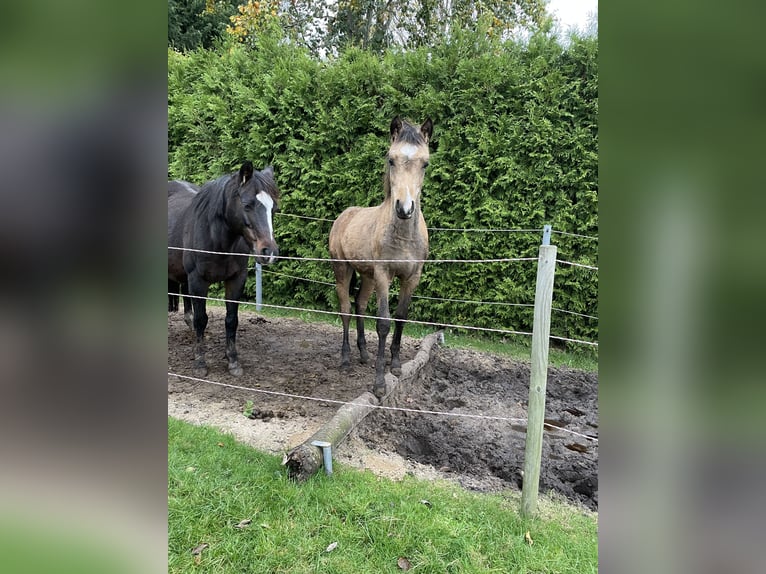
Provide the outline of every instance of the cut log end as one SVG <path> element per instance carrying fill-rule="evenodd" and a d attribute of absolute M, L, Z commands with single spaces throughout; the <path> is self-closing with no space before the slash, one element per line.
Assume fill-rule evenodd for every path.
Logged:
<path fill-rule="evenodd" d="M 287 468 L 289 478 L 298 482 L 304 482 L 318 472 L 322 465 L 322 453 L 320 448 L 311 445 L 307 443 L 304 443 L 299 445 L 287 454 L 283 463 Z"/>

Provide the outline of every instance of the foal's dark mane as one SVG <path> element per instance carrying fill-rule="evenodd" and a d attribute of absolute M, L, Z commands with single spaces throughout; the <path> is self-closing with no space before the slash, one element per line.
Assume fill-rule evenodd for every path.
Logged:
<path fill-rule="evenodd" d="M 405 120 L 402 120 L 402 125 L 397 137 L 397 141 L 403 141 L 406 143 L 417 145 L 422 145 L 426 143 L 419 127 L 411 124 Z"/>

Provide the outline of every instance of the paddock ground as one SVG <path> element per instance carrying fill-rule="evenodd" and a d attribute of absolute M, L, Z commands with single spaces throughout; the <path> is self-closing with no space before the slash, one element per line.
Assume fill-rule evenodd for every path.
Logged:
<path fill-rule="evenodd" d="M 168 377 L 168 415 L 190 422 L 214 426 L 261 450 L 281 455 L 307 438 L 336 412 L 338 404 L 261 393 L 249 390 L 270 391 L 349 402 L 372 387 L 377 336 L 374 331 L 366 333 L 371 363 L 360 365 L 357 350 L 352 344 L 352 369 L 346 373 L 339 371 L 341 327 L 323 323 L 310 323 L 294 318 L 267 318 L 241 307 L 237 347 L 245 374 L 237 379 L 227 373 L 225 356 L 224 308 L 210 307 L 207 332 L 209 380 L 246 388 L 235 389 Z M 394 479 L 410 474 L 429 479 L 446 478 L 473 490 L 490 491 L 520 488 L 524 454 L 525 423 L 380 410 L 369 415 L 335 453 L 335 460 Z M 503 356 L 439 346 L 416 384 L 394 398 L 396 407 L 525 419 L 530 366 Z M 553 491 L 577 504 L 598 510 L 598 442 L 546 426 L 543 448 L 540 491 Z M 598 439 L 598 374 L 563 368 L 549 368 L 545 420 L 553 425 Z M 192 377 L 194 335 L 186 326 L 181 313 L 168 313 L 168 371 Z M 418 350 L 419 340 L 403 336 L 401 362 L 411 360 Z"/>

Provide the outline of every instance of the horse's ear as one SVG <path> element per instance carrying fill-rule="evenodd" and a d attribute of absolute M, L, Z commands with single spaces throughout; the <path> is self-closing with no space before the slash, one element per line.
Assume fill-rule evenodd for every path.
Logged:
<path fill-rule="evenodd" d="M 240 183 L 241 185 L 245 183 L 252 178 L 253 172 L 254 170 L 252 162 L 248 161 L 245 161 L 239 171 L 240 179 Z"/>
<path fill-rule="evenodd" d="M 427 142 L 429 142 L 431 138 L 433 131 L 433 122 L 429 117 L 422 125 L 420 129 L 421 133 Z"/>
<path fill-rule="evenodd" d="M 262 172 L 264 175 L 273 177 L 274 173 L 274 169 L 272 165 L 267 165 Z"/>
<path fill-rule="evenodd" d="M 391 141 L 393 142 L 396 138 L 400 132 L 402 128 L 402 122 L 401 118 L 397 114 L 393 119 L 391 123 L 390 130 Z"/>

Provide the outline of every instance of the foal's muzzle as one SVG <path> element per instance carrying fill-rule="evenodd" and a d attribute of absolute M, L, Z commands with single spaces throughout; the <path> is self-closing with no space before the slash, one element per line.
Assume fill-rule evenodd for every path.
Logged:
<path fill-rule="evenodd" d="M 396 214 L 398 218 L 403 219 L 410 219 L 414 212 L 414 202 L 410 202 L 408 209 L 405 209 L 402 205 L 399 200 L 396 200 L 395 205 Z"/>

